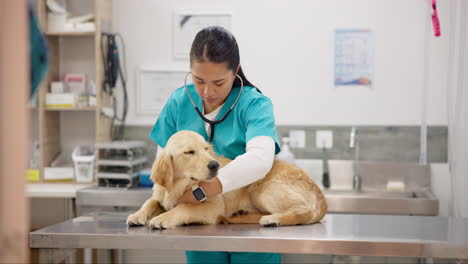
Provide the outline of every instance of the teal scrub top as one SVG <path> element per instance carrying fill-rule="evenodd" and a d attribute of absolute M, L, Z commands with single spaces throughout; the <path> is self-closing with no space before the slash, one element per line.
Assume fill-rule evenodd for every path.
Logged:
<path fill-rule="evenodd" d="M 214 136 L 212 143 L 216 154 L 232 159 L 246 152 L 246 143 L 251 139 L 258 136 L 270 136 L 275 142 L 275 154 L 280 153 L 280 147 L 276 129 L 272 103 L 270 99 L 259 92 L 256 88 L 249 86 L 244 86 L 241 96 L 235 107 L 224 121 L 216 125 Z M 164 148 L 168 140 L 174 133 L 183 130 L 188 130 L 196 132 L 203 136 L 208 142 L 209 138 L 205 128 L 205 123 L 197 113 L 190 101 L 183 86 L 173 92 L 167 102 L 150 134 L 150 138 L 160 146 Z M 223 117 L 236 99 L 240 91 L 240 87 L 233 87 L 228 97 L 216 118 L 218 120 Z M 195 103 L 202 113 L 204 112 L 202 99 L 198 94 L 193 84 L 187 86 L 187 87 Z"/>

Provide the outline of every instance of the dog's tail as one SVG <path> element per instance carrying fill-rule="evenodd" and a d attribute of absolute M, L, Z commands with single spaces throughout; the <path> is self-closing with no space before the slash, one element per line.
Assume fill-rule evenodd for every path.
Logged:
<path fill-rule="evenodd" d="M 217 223 L 234 224 L 258 224 L 260 219 L 265 214 L 257 213 L 247 213 L 249 214 L 234 216 L 232 217 L 218 216 Z"/>

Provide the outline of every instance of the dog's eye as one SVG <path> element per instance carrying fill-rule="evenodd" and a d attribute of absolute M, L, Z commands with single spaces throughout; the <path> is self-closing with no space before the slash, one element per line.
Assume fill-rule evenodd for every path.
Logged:
<path fill-rule="evenodd" d="M 185 151 L 184 154 L 192 155 L 196 153 L 195 152 L 194 150 L 188 150 L 190 151 Z"/>
<path fill-rule="evenodd" d="M 207 147 L 204 149 L 208 151 L 210 149 Z"/>

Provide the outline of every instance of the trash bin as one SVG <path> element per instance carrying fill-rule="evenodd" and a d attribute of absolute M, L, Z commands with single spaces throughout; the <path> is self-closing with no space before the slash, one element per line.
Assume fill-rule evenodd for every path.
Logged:
<path fill-rule="evenodd" d="M 75 175 L 75 181 L 79 183 L 90 183 L 94 181 L 94 167 L 95 155 L 94 148 L 89 146 L 79 146 L 74 149 L 72 154 L 72 158 L 74 163 Z"/>

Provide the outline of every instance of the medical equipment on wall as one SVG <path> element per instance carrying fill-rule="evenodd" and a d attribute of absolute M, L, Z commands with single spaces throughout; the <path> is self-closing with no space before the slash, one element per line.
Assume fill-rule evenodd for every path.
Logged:
<path fill-rule="evenodd" d="M 146 157 L 146 146 L 145 142 L 139 141 L 114 141 L 110 142 L 99 142 L 95 144 L 98 158 L 96 162 L 97 168 L 98 185 L 104 187 L 114 187 L 131 188 L 139 185 L 139 171 L 146 167 L 147 158 Z"/>
<path fill-rule="evenodd" d="M 125 122 L 128 110 L 128 97 L 126 83 L 126 77 L 123 72 L 126 72 L 125 45 L 123 39 L 120 34 L 102 33 L 101 44 L 101 50 L 104 66 L 105 73 L 103 86 L 103 90 L 111 96 L 113 104 L 112 115 L 105 111 L 103 114 L 112 118 L 111 136 L 112 140 L 123 140 L 124 134 Z M 120 75 L 123 91 L 123 108 L 122 116 L 118 118 L 117 111 L 117 100 L 115 96 L 115 88 Z M 122 68 L 120 61 L 119 48 L 117 43 L 117 39 L 121 40 L 123 51 L 123 60 L 124 71 Z M 117 121 L 121 123 L 117 125 Z"/>
<path fill-rule="evenodd" d="M 187 83 L 186 81 L 187 77 L 192 73 L 190 71 L 186 76 L 184 82 L 184 84 L 185 90 L 194 108 L 200 117 L 200 118 L 206 122 L 210 125 L 210 135 L 209 142 L 212 142 L 214 137 L 215 129 L 215 125 L 220 123 L 225 120 L 237 103 L 242 93 L 243 89 L 243 82 L 242 78 L 238 75 L 236 73 L 236 77 L 239 78 L 241 85 L 239 93 L 236 99 L 227 112 L 218 120 L 210 120 L 206 118 L 196 105 L 193 100 L 191 96 L 187 87 Z"/>

